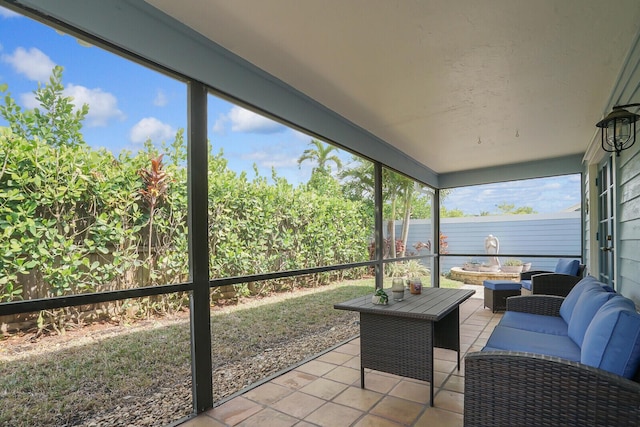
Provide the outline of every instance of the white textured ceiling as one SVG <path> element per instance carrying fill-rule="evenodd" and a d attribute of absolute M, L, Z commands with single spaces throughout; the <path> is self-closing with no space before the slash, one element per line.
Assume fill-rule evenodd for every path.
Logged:
<path fill-rule="evenodd" d="M 410 155 L 437 173 L 451 172 L 584 153 L 595 134 L 595 123 L 601 119 L 621 66 L 640 26 L 640 0 L 223 0 L 146 0 L 154 6 Z"/>

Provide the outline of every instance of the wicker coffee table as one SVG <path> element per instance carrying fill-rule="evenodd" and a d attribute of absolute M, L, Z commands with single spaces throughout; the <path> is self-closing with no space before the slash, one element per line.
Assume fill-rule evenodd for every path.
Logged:
<path fill-rule="evenodd" d="M 370 295 L 334 305 L 336 309 L 355 311 L 360 312 L 361 382 L 361 388 L 365 387 L 364 374 L 366 368 L 430 382 L 430 405 L 433 406 L 434 385 L 433 380 L 433 348 L 437 347 L 457 351 L 458 371 L 460 366 L 459 305 L 474 294 L 475 290 L 469 290 L 442 288 L 423 288 L 421 295 L 412 295 L 405 291 L 405 300 L 399 302 L 393 301 L 390 290 L 386 290 L 389 295 L 389 305 L 376 305 L 372 304 Z"/>

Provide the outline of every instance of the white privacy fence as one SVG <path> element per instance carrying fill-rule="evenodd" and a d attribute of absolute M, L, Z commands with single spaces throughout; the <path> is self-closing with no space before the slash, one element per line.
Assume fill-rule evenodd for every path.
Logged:
<path fill-rule="evenodd" d="M 480 255 L 486 253 L 484 244 L 486 236 L 493 235 L 499 239 L 499 251 L 498 256 L 501 262 L 509 258 L 499 254 L 565 255 L 580 257 L 582 232 L 581 227 L 581 212 L 560 212 L 548 214 L 510 215 L 454 218 L 441 218 L 441 231 L 446 237 L 449 256 L 441 256 L 441 272 L 446 273 L 453 267 L 460 266 L 469 261 L 487 262 L 488 258 Z M 416 252 L 414 245 L 419 242 L 434 242 L 430 220 L 412 220 L 410 224 L 407 248 L 407 253 Z M 521 256 L 517 258 L 525 262 L 531 262 L 534 270 L 553 270 L 558 258 L 542 258 Z M 401 237 L 402 221 L 397 221 L 396 226 L 396 239 Z M 478 256 L 455 256 L 455 254 L 478 254 Z"/>

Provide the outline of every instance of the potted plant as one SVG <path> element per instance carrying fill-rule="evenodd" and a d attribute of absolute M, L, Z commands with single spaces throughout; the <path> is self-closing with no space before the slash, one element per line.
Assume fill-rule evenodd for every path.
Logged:
<path fill-rule="evenodd" d="M 388 301 L 388 296 L 384 290 L 382 289 L 377 289 L 372 297 L 372 303 L 378 305 L 387 305 Z"/>
<path fill-rule="evenodd" d="M 430 275 L 430 269 L 417 260 L 410 260 L 405 263 L 405 275 L 410 278 L 414 277 L 418 277 L 418 278 Z"/>
<path fill-rule="evenodd" d="M 523 263 L 521 260 L 517 259 L 507 259 L 502 266 L 501 270 L 506 273 L 521 273 L 523 269 Z"/>

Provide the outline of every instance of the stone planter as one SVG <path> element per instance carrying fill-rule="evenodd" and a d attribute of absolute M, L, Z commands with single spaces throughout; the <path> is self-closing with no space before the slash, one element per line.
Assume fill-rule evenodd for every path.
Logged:
<path fill-rule="evenodd" d="M 501 271 L 507 273 L 521 273 L 523 270 L 523 265 L 513 266 L 512 266 L 506 265 L 508 266 L 503 266 L 501 267 Z"/>
<path fill-rule="evenodd" d="M 463 270 L 468 271 L 480 271 L 480 264 L 465 263 L 462 268 Z"/>

